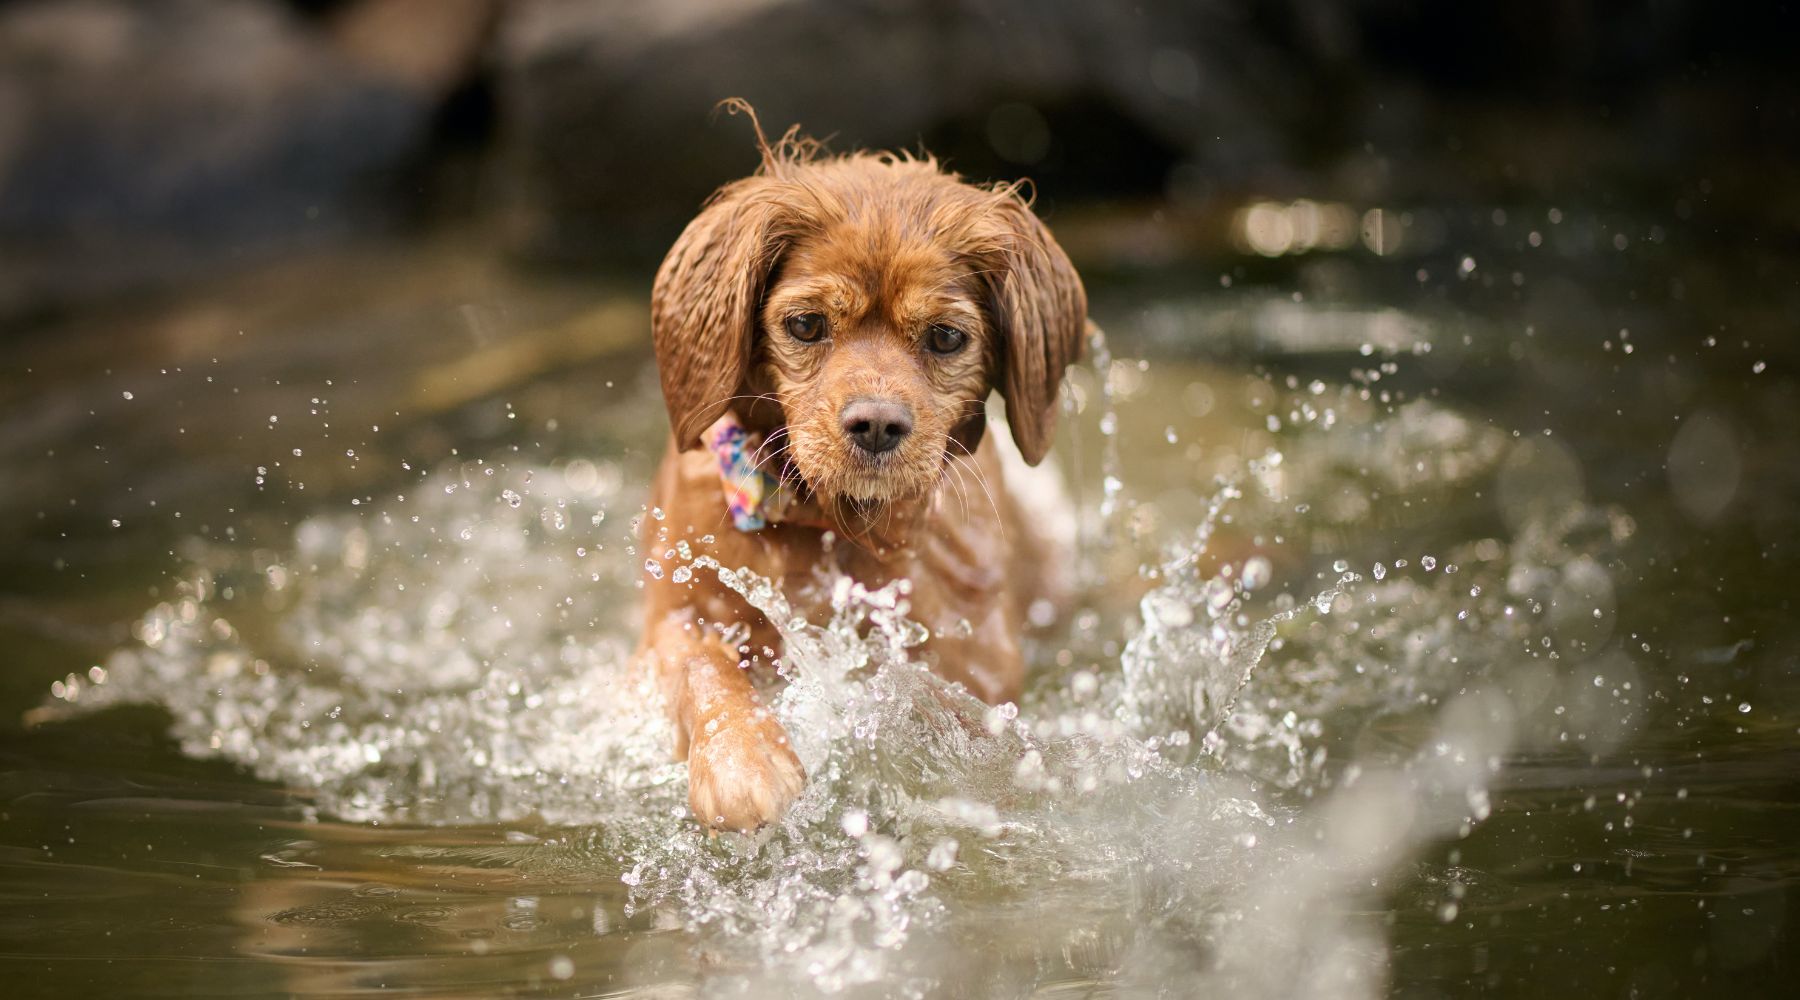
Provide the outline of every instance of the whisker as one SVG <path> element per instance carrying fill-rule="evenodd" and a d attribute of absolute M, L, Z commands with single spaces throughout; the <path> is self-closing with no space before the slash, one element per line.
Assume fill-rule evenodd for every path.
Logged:
<path fill-rule="evenodd" d="M 968 496 L 961 469 L 954 461 L 950 461 L 943 467 L 956 478 L 944 480 L 955 489 L 960 508 L 966 514 L 968 507 Z M 947 458 L 954 460 L 955 456 L 949 453 L 945 453 Z"/>
<path fill-rule="evenodd" d="M 1005 520 L 1000 511 L 984 475 L 974 461 L 974 453 L 961 443 L 952 437 L 950 440 L 963 450 L 967 458 L 957 455 L 953 452 L 947 452 L 957 465 L 965 466 L 973 476 L 976 483 L 981 489 L 988 502 L 1003 539 L 1005 535 Z"/>
<path fill-rule="evenodd" d="M 953 455 L 952 460 L 948 467 L 955 474 L 960 506 L 966 514 L 969 507 L 970 497 L 966 473 L 960 463 L 956 462 Z"/>
<path fill-rule="evenodd" d="M 748 400 L 752 402 L 766 400 L 780 405 L 780 400 L 774 393 L 762 393 L 760 394 L 736 394 L 723 397 L 712 401 L 699 408 L 703 410 L 722 404 L 728 404 L 740 400 Z"/>
<path fill-rule="evenodd" d="M 762 462 L 773 458 L 779 454 L 785 454 L 786 450 L 785 443 L 779 448 L 768 452 L 765 456 L 764 451 L 773 443 L 786 437 L 788 433 L 788 426 L 784 425 L 773 432 L 760 443 L 750 459 L 750 465 L 753 470 L 761 471 Z"/>

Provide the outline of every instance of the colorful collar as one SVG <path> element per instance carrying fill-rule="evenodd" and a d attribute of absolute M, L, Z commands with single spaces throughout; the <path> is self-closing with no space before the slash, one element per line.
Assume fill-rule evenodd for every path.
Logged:
<path fill-rule="evenodd" d="M 747 532 L 760 530 L 770 524 L 786 521 L 819 521 L 818 513 L 779 477 L 771 475 L 752 463 L 763 435 L 748 432 L 733 413 L 728 412 L 705 431 L 703 441 L 716 457 L 725 499 L 735 526 L 738 530 Z"/>

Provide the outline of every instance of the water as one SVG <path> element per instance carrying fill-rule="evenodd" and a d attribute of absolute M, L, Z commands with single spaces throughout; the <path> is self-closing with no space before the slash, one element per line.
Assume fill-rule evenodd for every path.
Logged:
<path fill-rule="evenodd" d="M 1031 641 L 1033 674 L 1020 705 L 992 709 L 947 688 L 911 661 L 905 593 L 838 586 L 830 620 L 797 621 L 765 581 L 683 557 L 667 572 L 721 574 L 782 627 L 793 681 L 774 701 L 812 778 L 785 824 L 752 837 L 706 837 L 685 818 L 685 783 L 651 686 L 632 671 L 636 522 L 663 433 L 635 295 L 496 272 L 480 255 L 451 250 L 394 274 L 349 275 L 342 301 L 235 299 L 75 325 L 66 344 L 167 332 L 102 368 L 47 338 L 7 377 L 8 516 L 20 522 L 1 617 L 8 703 L 30 724 L 0 731 L 0 955 L 30 993 L 549 995 L 1310 995 L 1757 992 L 1791 971 L 1794 677 L 1784 581 L 1791 579 L 1791 354 L 1763 338 L 1765 300 L 1710 304 L 1743 341 L 1640 315 L 1635 283 L 1543 275 L 1514 295 L 1498 250 L 1423 286 L 1383 265 L 1311 259 L 1201 292 L 1182 274 L 1097 279 L 1097 311 L 1113 334 L 1072 377 L 1059 461 L 1075 503 L 1081 607 Z"/>

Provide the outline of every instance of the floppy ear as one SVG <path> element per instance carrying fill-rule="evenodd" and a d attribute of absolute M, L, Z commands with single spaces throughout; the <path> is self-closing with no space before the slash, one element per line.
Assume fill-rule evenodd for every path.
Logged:
<path fill-rule="evenodd" d="M 1067 256 L 1016 191 L 1003 192 L 996 209 L 1007 232 L 1002 238 L 1002 251 L 989 276 L 995 325 L 999 332 L 1003 373 L 997 382 L 1006 402 L 1007 423 L 1023 458 L 1036 466 L 1049 450 L 1056 420 L 1059 387 L 1066 367 L 1080 357 L 1087 316 L 1085 289 Z"/>
<path fill-rule="evenodd" d="M 652 287 L 651 324 L 663 393 L 678 450 L 699 446 L 701 434 L 727 410 L 748 372 L 764 287 L 784 241 L 782 222 L 787 214 L 766 178 L 750 177 L 722 187 L 683 232 L 661 264 Z"/>

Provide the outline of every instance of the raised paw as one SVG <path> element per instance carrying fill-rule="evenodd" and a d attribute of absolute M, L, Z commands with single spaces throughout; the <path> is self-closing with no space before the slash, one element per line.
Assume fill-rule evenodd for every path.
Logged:
<path fill-rule="evenodd" d="M 804 787 L 805 773 L 780 724 L 764 710 L 758 708 L 740 717 L 719 717 L 693 734 L 688 756 L 690 788 L 689 801 L 694 816 L 706 827 L 747 832 L 780 819 Z"/>

